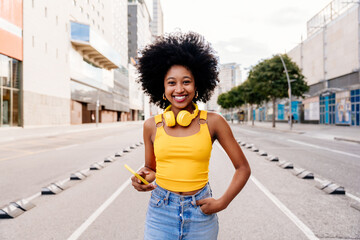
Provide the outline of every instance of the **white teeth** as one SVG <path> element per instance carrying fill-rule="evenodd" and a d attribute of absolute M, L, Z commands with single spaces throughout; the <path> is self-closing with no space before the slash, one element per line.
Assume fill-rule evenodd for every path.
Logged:
<path fill-rule="evenodd" d="M 178 100 L 182 100 L 186 97 L 184 96 L 175 96 L 174 98 Z"/>

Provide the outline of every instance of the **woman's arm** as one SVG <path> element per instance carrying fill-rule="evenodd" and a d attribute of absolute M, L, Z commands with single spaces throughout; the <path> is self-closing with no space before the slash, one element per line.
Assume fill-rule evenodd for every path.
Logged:
<path fill-rule="evenodd" d="M 214 140 L 218 140 L 221 145 L 231 160 L 235 169 L 235 173 L 229 186 L 223 195 L 218 199 L 209 198 L 197 201 L 197 204 L 201 206 L 202 211 L 207 214 L 211 214 L 222 210 L 226 208 L 242 189 L 245 185 L 247 181 L 250 176 L 251 172 L 248 162 L 239 145 L 235 139 L 233 135 L 230 127 L 224 118 L 217 114 L 209 113 L 208 122 L 209 129 L 212 136 Z"/>
<path fill-rule="evenodd" d="M 150 118 L 144 122 L 143 131 L 143 135 L 145 150 L 145 166 L 138 171 L 138 174 L 147 180 L 150 184 L 146 185 L 145 185 L 138 179 L 134 176 L 131 178 L 133 187 L 137 190 L 140 191 L 149 191 L 153 190 L 156 186 L 150 183 L 155 180 L 156 163 L 155 158 L 153 144 L 153 136 L 154 138 L 156 132 L 156 128 L 154 118 Z"/>

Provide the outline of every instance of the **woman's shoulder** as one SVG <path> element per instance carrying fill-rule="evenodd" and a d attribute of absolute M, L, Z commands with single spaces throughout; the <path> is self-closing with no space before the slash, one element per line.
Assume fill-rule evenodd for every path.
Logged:
<path fill-rule="evenodd" d="M 207 111 L 208 121 L 214 121 L 216 122 L 224 120 L 224 118 L 219 113 L 215 112 L 208 112 Z"/>
<path fill-rule="evenodd" d="M 148 119 L 144 121 L 144 125 L 142 126 L 144 126 L 144 130 L 150 130 L 154 129 L 156 124 L 155 123 L 155 117 L 152 117 L 148 118 Z"/>
<path fill-rule="evenodd" d="M 227 124 L 227 123 L 224 117 L 218 113 L 214 112 L 208 112 L 207 115 L 208 116 L 207 119 L 208 125 L 209 125 L 216 128 L 216 127 L 221 126 L 225 124 Z"/>

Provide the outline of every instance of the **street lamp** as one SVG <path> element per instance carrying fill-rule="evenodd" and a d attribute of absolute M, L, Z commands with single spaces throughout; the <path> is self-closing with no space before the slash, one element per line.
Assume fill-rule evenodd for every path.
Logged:
<path fill-rule="evenodd" d="M 280 58 L 282 63 L 285 70 L 286 75 L 288 83 L 288 87 L 289 91 L 288 89 L 289 97 L 289 112 L 290 122 L 289 120 L 290 124 L 290 130 L 292 130 L 292 103 L 291 99 L 292 101 L 291 92 L 291 85 L 288 73 L 287 68 L 283 59 L 281 55 L 282 54 L 278 54 L 278 55 Z"/>

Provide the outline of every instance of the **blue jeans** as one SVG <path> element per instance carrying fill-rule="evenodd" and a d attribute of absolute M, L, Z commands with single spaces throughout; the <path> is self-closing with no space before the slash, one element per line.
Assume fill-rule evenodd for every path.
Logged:
<path fill-rule="evenodd" d="M 158 186 L 152 192 L 147 211 L 144 238 L 146 240 L 196 240 L 216 240 L 218 233 L 218 219 L 217 214 L 206 215 L 201 211 L 200 206 L 196 206 L 196 200 L 212 197 L 212 192 L 208 183 L 204 188 L 194 195 L 186 196 L 173 193 Z"/>

